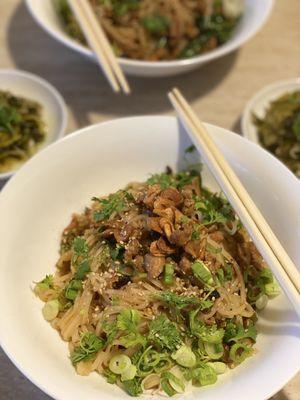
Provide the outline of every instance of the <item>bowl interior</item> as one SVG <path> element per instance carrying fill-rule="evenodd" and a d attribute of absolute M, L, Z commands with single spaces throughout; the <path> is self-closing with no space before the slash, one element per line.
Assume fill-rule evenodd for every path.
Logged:
<path fill-rule="evenodd" d="M 0 70 L 0 90 L 8 91 L 16 95 L 36 101 L 42 105 L 42 117 L 46 126 L 46 138 L 41 147 L 44 147 L 56 140 L 64 134 L 66 124 L 67 114 L 64 101 L 54 87 L 53 87 L 44 80 L 31 74 L 19 71 L 9 70 Z M 11 172 L 0 174 L 0 177 L 4 177 L 11 174 Z M 15 164 L 14 170 L 18 169 L 23 162 L 19 164 Z"/>
<path fill-rule="evenodd" d="M 245 0 L 245 13 L 237 27 L 234 35 L 228 42 L 212 51 L 199 56 L 188 59 L 181 60 L 153 62 L 136 60 L 121 58 L 119 62 L 123 67 L 126 72 L 139 75 L 151 76 L 168 75 L 187 71 L 192 69 L 199 65 L 222 56 L 236 49 L 252 37 L 264 24 L 271 12 L 274 2 L 273 0 Z M 26 0 L 29 9 L 36 21 L 52 36 L 67 46 L 86 56 L 94 58 L 91 51 L 68 36 L 65 32 L 55 9 L 53 0 Z"/>
<path fill-rule="evenodd" d="M 184 150 L 191 142 L 173 117 L 138 117 L 118 120 L 89 127 L 76 134 L 71 135 L 45 149 L 24 165 L 6 186 L 0 196 L 0 239 L 2 246 L 0 254 L 0 267 L 3 278 L 0 283 L 0 303 L 5 304 L 0 315 L 0 337 L 3 348 L 20 370 L 43 390 L 55 398 L 61 400 L 97 399 L 102 398 L 108 400 L 130 398 L 118 388 L 108 384 L 97 373 L 86 377 L 77 377 L 68 358 L 67 346 L 41 315 L 42 304 L 31 292 L 32 282 L 40 279 L 47 273 L 53 272 L 58 253 L 60 234 L 69 221 L 72 213 L 83 209 L 94 195 L 103 195 L 122 187 L 131 181 L 146 179 L 150 173 L 162 171 L 168 165 L 175 169 L 183 167 Z M 281 295 L 269 304 L 268 309 L 262 313 L 259 325 L 258 354 L 221 378 L 217 385 L 192 390 L 182 397 L 191 400 L 199 396 L 204 400 L 241 400 L 261 400 L 266 399 L 281 388 L 298 371 L 300 354 L 299 337 L 300 323 L 285 297 Z M 259 147 L 236 135 L 208 124 L 209 130 L 226 157 L 251 194 L 294 260 L 299 265 L 300 218 L 298 210 L 300 187 L 296 178 L 278 161 Z M 216 184 L 204 167 L 205 184 L 216 190 Z M 285 363 L 285 368 L 277 368 L 281 363 Z M 275 169 L 277 173 L 272 176 L 269 172 Z"/>
<path fill-rule="evenodd" d="M 252 120 L 252 115 L 254 114 L 261 118 L 265 116 L 266 111 L 269 106 L 271 102 L 277 99 L 281 96 L 289 92 L 300 91 L 300 79 L 297 78 L 286 81 L 278 82 L 268 86 L 264 88 L 260 91 L 250 100 L 245 109 L 242 119 L 242 127 L 243 135 L 249 139 L 257 143 L 260 143 L 256 128 Z"/>

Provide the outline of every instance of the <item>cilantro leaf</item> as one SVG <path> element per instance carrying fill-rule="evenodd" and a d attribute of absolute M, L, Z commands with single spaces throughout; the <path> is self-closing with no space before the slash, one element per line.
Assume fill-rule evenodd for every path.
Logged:
<path fill-rule="evenodd" d="M 177 347 L 182 343 L 180 334 L 175 324 L 170 321 L 164 314 L 158 316 L 153 320 L 151 322 L 149 327 L 150 329 L 148 339 L 154 343 L 157 347 L 161 348 L 165 348 L 171 351 L 175 351 Z"/>
<path fill-rule="evenodd" d="M 88 272 L 90 271 L 89 261 L 87 259 L 83 261 L 82 261 L 77 268 L 74 278 L 78 280 L 83 280 Z"/>
<path fill-rule="evenodd" d="M 151 185 L 159 184 L 163 190 L 171 186 L 175 186 L 173 184 L 174 179 L 172 174 L 162 173 L 160 174 L 154 174 L 147 180 L 147 184 Z"/>
<path fill-rule="evenodd" d="M 124 257 L 123 256 L 125 250 L 125 246 L 121 244 L 115 244 L 117 245 L 113 248 L 110 248 L 110 254 L 111 258 L 115 261 L 116 260 L 120 260 Z"/>
<path fill-rule="evenodd" d="M 140 316 L 139 312 L 133 309 L 123 309 L 117 318 L 117 328 L 122 331 L 131 332 L 136 333 L 137 331 L 138 325 L 140 321 Z"/>
<path fill-rule="evenodd" d="M 129 200 L 130 202 L 133 198 L 127 191 L 121 190 L 117 192 L 112 194 L 111 194 L 105 199 L 100 199 L 96 197 L 93 197 L 92 200 L 98 202 L 101 206 L 100 210 L 96 210 L 93 215 L 94 222 L 100 222 L 100 221 L 109 219 L 111 215 L 115 213 L 119 213 L 125 209 Z"/>
<path fill-rule="evenodd" d="M 81 336 L 81 338 L 79 346 L 75 347 L 75 348 L 71 356 L 71 360 L 74 365 L 81 361 L 86 361 L 94 357 L 95 354 L 103 348 L 105 343 L 104 340 L 92 332 L 87 332 Z"/>
<path fill-rule="evenodd" d="M 185 171 L 179 172 L 176 174 L 163 173 L 159 174 L 153 174 L 147 181 L 148 184 L 151 185 L 159 184 L 162 190 L 171 187 L 177 188 L 181 188 L 191 183 L 195 177 L 200 177 L 198 171 L 194 170 L 188 170 L 190 171 Z"/>
<path fill-rule="evenodd" d="M 133 347 L 131 346 L 141 345 L 143 348 L 146 344 L 146 338 L 141 335 L 142 334 L 132 332 L 120 338 L 120 344 L 126 348 Z"/>
<path fill-rule="evenodd" d="M 158 299 L 164 302 L 170 306 L 176 307 L 180 310 L 190 306 L 195 306 L 200 307 L 199 309 L 203 310 L 212 306 L 213 302 L 209 300 L 204 301 L 194 296 L 188 296 L 180 295 L 167 291 L 166 291 L 154 296 Z"/>
<path fill-rule="evenodd" d="M 106 343 L 109 344 L 114 340 L 118 332 L 117 323 L 117 321 L 110 323 L 106 321 L 105 321 L 102 323 L 102 327 L 103 329 L 106 334 Z"/>
<path fill-rule="evenodd" d="M 197 319 L 197 315 L 199 311 L 199 309 L 192 311 L 189 314 L 189 320 L 190 330 L 192 335 L 197 337 L 203 341 L 205 342 L 212 343 L 220 343 L 222 340 L 224 336 L 224 329 L 218 329 L 217 325 L 207 326 L 204 323 Z"/>
<path fill-rule="evenodd" d="M 81 256 L 79 255 L 85 256 L 87 255 L 89 251 L 89 247 L 86 241 L 83 237 L 77 236 L 79 237 L 75 237 L 72 244 L 72 249 L 76 256 Z"/>
<path fill-rule="evenodd" d="M 195 210 L 200 212 L 202 217 L 202 222 L 204 225 L 208 225 L 216 223 L 225 223 L 228 221 L 234 220 L 235 216 L 232 208 L 226 199 L 224 199 L 220 196 L 210 194 L 208 191 L 204 190 L 203 191 L 205 197 L 195 197 Z"/>
<path fill-rule="evenodd" d="M 77 279 L 73 279 L 67 284 L 64 290 L 66 299 L 74 301 L 76 298 L 80 290 L 82 290 L 82 281 Z"/>
<path fill-rule="evenodd" d="M 133 380 L 124 381 L 123 384 L 124 388 L 129 395 L 135 397 L 137 397 L 141 395 L 143 391 L 142 390 L 141 383 L 141 379 L 136 377 L 137 378 L 131 379 Z"/>
<path fill-rule="evenodd" d="M 90 271 L 88 256 L 89 254 L 89 247 L 86 241 L 83 237 L 79 236 L 74 238 L 72 245 L 73 257 L 72 261 L 75 268 L 76 268 L 76 272 L 74 278 L 77 280 L 83 280 L 88 272 Z"/>
<path fill-rule="evenodd" d="M 195 203 L 195 207 L 196 211 L 200 211 L 203 218 L 202 222 L 205 226 L 206 225 L 217 223 L 225 223 L 227 222 L 227 218 L 221 213 L 213 208 L 211 204 L 208 200 L 202 199 L 204 200 L 197 200 Z"/>

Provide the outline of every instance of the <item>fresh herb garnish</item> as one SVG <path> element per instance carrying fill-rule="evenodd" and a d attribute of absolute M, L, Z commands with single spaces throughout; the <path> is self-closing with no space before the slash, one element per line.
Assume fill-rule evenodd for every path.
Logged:
<path fill-rule="evenodd" d="M 163 190 L 169 187 L 180 188 L 184 187 L 186 185 L 191 184 L 191 183 L 195 177 L 199 177 L 199 172 L 194 170 L 191 170 L 187 171 L 183 171 L 176 174 L 170 174 L 166 173 L 156 174 L 152 175 L 147 181 L 148 184 L 151 185 L 159 184 Z"/>
<path fill-rule="evenodd" d="M 175 293 L 168 291 L 158 293 L 155 297 L 160 300 L 164 302 L 169 306 L 174 307 L 180 310 L 181 310 L 190 306 L 194 306 L 199 307 L 199 309 L 203 310 L 212 306 L 213 302 L 209 300 L 201 300 L 194 296 L 189 296 L 179 295 Z"/>
<path fill-rule="evenodd" d="M 100 221 L 109 219 L 113 214 L 116 214 L 122 211 L 127 207 L 128 204 L 133 198 L 127 191 L 121 190 L 117 192 L 109 195 L 107 199 L 102 199 L 95 197 L 92 198 L 93 201 L 98 202 L 101 206 L 99 210 L 94 211 L 93 218 L 95 222 L 100 222 Z"/>
<path fill-rule="evenodd" d="M 237 342 L 243 339 L 250 338 L 255 342 L 256 340 L 257 335 L 257 331 L 254 325 L 251 325 L 247 328 L 245 328 L 241 325 L 237 325 L 233 323 L 228 323 L 225 328 L 224 341 L 225 343 L 236 342 Z"/>
<path fill-rule="evenodd" d="M 135 377 L 135 378 L 131 380 L 125 381 L 123 383 L 124 388 L 129 395 L 135 397 L 137 397 L 141 395 L 143 391 L 142 390 L 141 383 L 141 379 L 137 377 Z"/>
<path fill-rule="evenodd" d="M 125 309 L 117 316 L 117 320 L 116 325 L 118 330 L 122 331 L 123 337 L 122 335 L 120 339 L 120 343 L 126 348 L 138 345 L 138 344 L 144 346 L 146 343 L 146 339 L 139 333 L 138 328 L 140 320 L 140 316 L 139 312 L 133 309 Z"/>
<path fill-rule="evenodd" d="M 9 131 L 7 132 L 13 133 L 13 129 L 14 125 L 15 125 L 21 121 L 21 116 L 15 108 L 6 106 L 1 104 L 0 105 L 0 131 L 4 130 L 5 131 Z"/>
<path fill-rule="evenodd" d="M 105 344 L 104 340 L 95 334 L 91 332 L 87 332 L 81 336 L 80 342 L 79 346 L 75 347 L 75 348 L 71 356 L 71 360 L 73 364 L 76 364 L 81 361 L 86 361 L 94 357 L 95 354 L 103 348 Z"/>
<path fill-rule="evenodd" d="M 117 335 L 118 331 L 117 325 L 117 321 L 116 320 L 112 322 L 103 321 L 102 323 L 102 327 L 106 335 L 106 343 L 109 344 L 114 340 Z"/>
<path fill-rule="evenodd" d="M 145 16 L 142 20 L 143 25 L 151 34 L 158 35 L 165 34 L 170 24 L 168 19 L 165 16 L 157 14 L 153 14 L 155 15 L 149 15 Z"/>
<path fill-rule="evenodd" d="M 82 281 L 78 279 L 72 279 L 66 286 L 64 291 L 66 299 L 73 301 L 75 300 L 78 294 L 82 289 Z"/>
<path fill-rule="evenodd" d="M 170 321 L 163 313 L 151 321 L 149 328 L 150 330 L 148 338 L 150 342 L 152 342 L 159 348 L 165 348 L 171 351 L 175 351 L 178 345 L 182 343 L 180 334 L 175 324 Z"/>
<path fill-rule="evenodd" d="M 72 245 L 72 250 L 73 254 L 72 261 L 73 265 L 76 270 L 75 274 L 74 276 L 75 280 L 83 280 L 87 274 L 90 270 L 89 255 L 89 247 L 86 241 L 83 237 L 77 236 L 79 237 L 74 238 Z"/>

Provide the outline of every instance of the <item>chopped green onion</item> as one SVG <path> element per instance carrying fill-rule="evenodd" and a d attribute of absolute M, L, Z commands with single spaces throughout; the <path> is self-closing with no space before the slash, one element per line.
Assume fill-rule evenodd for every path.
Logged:
<path fill-rule="evenodd" d="M 55 300 L 51 300 L 45 303 L 44 307 L 43 305 L 42 313 L 45 319 L 45 320 L 50 321 L 57 317 L 57 316 L 59 312 L 59 302 L 56 298 Z"/>
<path fill-rule="evenodd" d="M 193 379 L 202 386 L 214 384 L 217 380 L 217 374 L 215 370 L 210 366 L 208 364 L 204 364 L 194 370 L 193 373 Z"/>
<path fill-rule="evenodd" d="M 160 34 L 165 33 L 169 26 L 169 21 L 165 16 L 156 14 L 158 15 L 148 15 L 143 18 L 142 22 L 145 28 L 152 34 Z"/>
<path fill-rule="evenodd" d="M 224 336 L 224 329 L 218 329 L 217 325 L 216 324 L 211 326 L 206 326 L 202 323 L 194 319 L 192 313 L 190 313 L 190 325 L 192 333 L 192 334 L 200 339 L 204 342 L 211 343 L 221 343 Z"/>
<path fill-rule="evenodd" d="M 76 298 L 79 292 L 82 288 L 82 281 L 80 280 L 74 279 L 69 282 L 65 289 L 65 297 L 70 300 L 74 301 Z"/>
<path fill-rule="evenodd" d="M 252 339 L 255 343 L 257 335 L 257 331 L 254 325 L 250 325 L 246 328 L 245 328 L 241 325 L 236 325 L 231 322 L 229 322 L 226 327 L 225 331 L 224 340 L 225 343 L 233 342 L 237 342 L 242 340 L 248 338 Z"/>
<path fill-rule="evenodd" d="M 176 393 L 184 393 L 185 389 L 185 386 L 181 379 L 174 375 L 174 374 L 170 372 L 166 372 L 162 374 L 162 381 L 165 380 L 167 380 L 169 384 Z M 167 394 L 171 395 L 168 393 L 167 393 Z"/>
<path fill-rule="evenodd" d="M 130 365 L 121 375 L 121 382 L 131 380 L 136 376 L 137 370 L 136 366 L 134 365 Z"/>
<path fill-rule="evenodd" d="M 84 279 L 86 275 L 90 270 L 89 262 L 86 258 L 86 260 L 82 261 L 77 268 L 77 270 L 75 274 L 75 279 L 82 280 Z"/>
<path fill-rule="evenodd" d="M 224 349 L 222 344 L 220 343 L 211 343 L 205 342 L 204 345 L 205 350 L 207 354 L 211 359 L 215 360 L 219 359 L 223 356 L 224 352 Z"/>
<path fill-rule="evenodd" d="M 113 357 L 112 357 L 109 363 L 109 367 L 110 371 L 116 374 L 122 374 L 132 365 L 129 357 L 125 355 L 117 355 Z"/>
<path fill-rule="evenodd" d="M 187 346 L 184 344 L 174 353 L 171 356 L 178 364 L 184 367 L 191 368 L 195 366 L 196 362 L 196 357 L 192 350 Z"/>
<path fill-rule="evenodd" d="M 164 283 L 168 285 L 171 285 L 173 282 L 174 269 L 174 265 L 170 263 L 168 263 L 165 265 L 164 274 Z"/>
<path fill-rule="evenodd" d="M 166 378 L 162 378 L 160 383 L 161 385 L 162 390 L 170 397 L 174 396 L 176 393 L 176 392 L 170 384 L 168 379 Z"/>
<path fill-rule="evenodd" d="M 226 364 L 222 362 L 218 362 L 218 361 L 216 362 L 208 362 L 207 365 L 208 365 L 214 369 L 217 374 L 217 375 L 224 374 L 227 370 L 228 368 Z"/>
<path fill-rule="evenodd" d="M 232 361 L 237 364 L 239 364 L 245 360 L 251 353 L 251 347 L 248 346 L 242 343 L 236 343 L 231 347 L 230 351 L 229 356 Z"/>
<path fill-rule="evenodd" d="M 272 298 L 277 296 L 281 293 L 280 288 L 277 282 L 274 280 L 273 282 L 265 284 L 264 289 L 265 289 L 265 293 L 268 297 L 272 297 Z"/>
<path fill-rule="evenodd" d="M 36 284 L 35 288 L 35 292 L 40 291 L 44 291 L 53 288 L 53 276 L 51 275 L 46 275 L 46 277 L 41 281 Z"/>
<path fill-rule="evenodd" d="M 202 261 L 198 260 L 191 266 L 191 267 L 194 274 L 196 278 L 197 278 L 203 282 L 205 284 L 212 286 L 214 283 L 213 277 L 210 270 L 209 269 Z"/>
<path fill-rule="evenodd" d="M 258 276 L 258 280 L 265 284 L 270 283 L 271 283 L 275 280 L 274 279 L 272 272 L 267 268 L 265 268 L 261 270 Z"/>
<path fill-rule="evenodd" d="M 256 300 L 255 305 L 258 310 L 263 310 L 266 306 L 268 302 L 268 296 L 264 294 L 262 295 Z"/>
<path fill-rule="evenodd" d="M 139 378 L 135 377 L 135 378 L 131 380 L 125 381 L 123 383 L 124 388 L 129 395 L 135 397 L 137 397 L 142 394 L 141 381 Z"/>

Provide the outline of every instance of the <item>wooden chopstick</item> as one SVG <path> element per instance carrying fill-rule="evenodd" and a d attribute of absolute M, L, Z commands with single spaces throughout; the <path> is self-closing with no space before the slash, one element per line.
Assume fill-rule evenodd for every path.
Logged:
<path fill-rule="evenodd" d="M 86 39 L 96 56 L 99 64 L 103 70 L 112 87 L 115 92 L 120 92 L 121 88 L 126 94 L 130 94 L 130 88 L 123 72 L 119 65 L 104 31 L 96 17 L 94 12 L 88 0 L 67 0 L 70 6 L 75 15 L 77 20 L 80 25 Z"/>
<path fill-rule="evenodd" d="M 300 273 L 289 257 L 284 249 L 246 190 L 236 175 L 207 132 L 205 128 L 182 95 L 178 89 L 174 89 L 169 93 L 169 97 L 174 107 L 187 129 L 187 131 L 225 194 L 242 221 L 260 252 L 269 265 L 278 281 L 300 316 Z"/>

